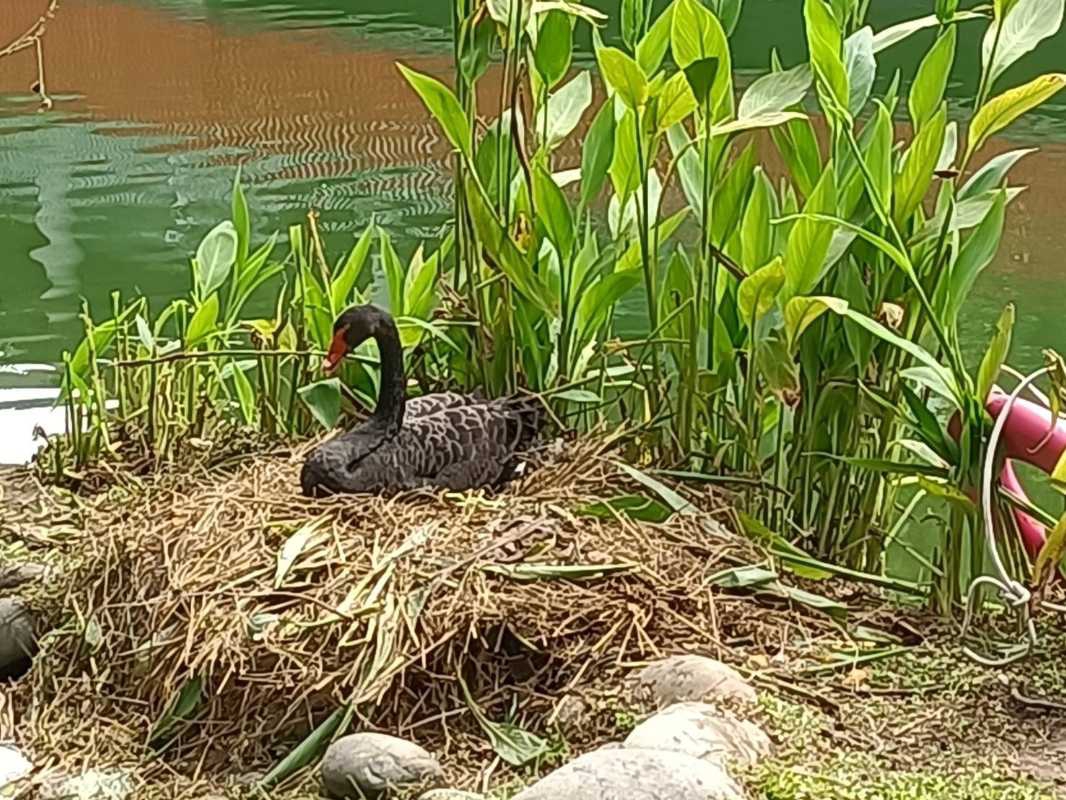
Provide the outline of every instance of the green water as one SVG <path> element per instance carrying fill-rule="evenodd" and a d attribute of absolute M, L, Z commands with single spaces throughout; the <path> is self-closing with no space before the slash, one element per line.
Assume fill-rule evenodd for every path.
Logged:
<path fill-rule="evenodd" d="M 156 309 L 186 286 L 189 258 L 204 232 L 228 214 L 228 193 L 235 163 L 242 162 L 257 239 L 302 219 L 310 206 L 318 210 L 333 252 L 346 248 L 372 215 L 406 248 L 435 231 L 448 212 L 449 186 L 441 138 L 395 75 L 393 60 L 423 61 L 441 74 L 448 70 L 450 3 L 440 0 L 65 0 L 45 43 L 54 111 L 37 114 L 28 61 L 0 60 L 0 404 L 0 463 L 24 459 L 32 423 L 55 424 L 39 409 L 56 377 L 45 369 L 77 340 L 80 297 L 102 314 L 112 290 L 148 295 Z M 1018 178 L 1032 187 L 1014 206 L 1000 259 L 981 281 L 966 320 L 966 336 L 976 350 L 1005 301 L 1017 300 L 1020 317 L 1015 362 L 1037 364 L 1042 346 L 1066 349 L 1066 331 L 1058 305 L 1061 284 L 1059 254 L 1066 239 L 1062 219 L 1066 177 L 1066 109 L 1061 98 L 1010 131 L 1011 146 L 1039 144 L 1045 151 L 1022 162 Z M 786 65 L 804 59 L 800 0 L 748 0 L 734 40 L 735 64 L 747 80 L 759 74 L 775 46 Z M 957 107 L 964 107 L 975 89 L 980 22 L 963 27 L 959 64 L 948 91 Z M 1061 34 L 1016 66 L 1004 79 L 1010 85 L 1044 71 L 1063 71 L 1066 35 Z M 931 12 L 932 0 L 881 0 L 870 14 L 874 28 Z M 905 82 L 931 36 L 925 34 L 883 54 L 881 74 L 902 68 Z M 5 0 L 0 17 L 0 41 L 10 37 L 8 12 L 28 20 L 41 4 L 35 0 Z M 594 4 L 611 13 L 615 2 Z"/>

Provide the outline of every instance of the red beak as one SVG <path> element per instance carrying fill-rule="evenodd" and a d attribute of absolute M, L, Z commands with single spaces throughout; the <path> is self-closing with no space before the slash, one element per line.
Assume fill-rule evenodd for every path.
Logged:
<path fill-rule="evenodd" d="M 345 337 L 347 332 L 347 328 L 342 328 L 335 333 L 331 342 L 328 352 L 323 361 L 322 369 L 327 376 L 333 374 L 339 367 L 348 351 L 348 347 Z"/>

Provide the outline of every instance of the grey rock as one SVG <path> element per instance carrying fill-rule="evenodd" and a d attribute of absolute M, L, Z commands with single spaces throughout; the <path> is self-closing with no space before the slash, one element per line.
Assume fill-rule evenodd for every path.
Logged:
<path fill-rule="evenodd" d="M 20 750 L 12 745 L 0 744 L 0 792 L 7 786 L 28 776 L 33 769 L 33 765 L 23 754 Z"/>
<path fill-rule="evenodd" d="M 657 707 L 661 709 L 682 702 L 713 702 L 717 700 L 738 701 L 752 703 L 757 699 L 756 691 L 736 670 L 714 659 L 696 655 L 681 655 L 670 657 L 648 665 L 637 674 L 635 681 L 638 687 L 650 694 Z"/>
<path fill-rule="evenodd" d="M 34 633 L 34 619 L 31 611 L 18 598 L 0 598 L 0 671 L 12 666 L 26 658 L 33 655 L 36 650 L 36 641 Z"/>
<path fill-rule="evenodd" d="M 564 766 L 515 796 L 514 800 L 652 800 L 744 800 L 744 792 L 721 766 L 679 753 L 665 751 L 620 749 L 593 751 Z"/>
<path fill-rule="evenodd" d="M 751 767 L 772 752 L 772 744 L 767 735 L 754 723 L 723 714 L 714 706 L 701 703 L 679 703 L 659 712 L 636 727 L 624 741 L 627 748 L 663 750 L 681 753 L 724 766 L 730 762 Z"/>
<path fill-rule="evenodd" d="M 328 748 L 320 767 L 322 788 L 327 796 L 340 799 L 377 796 L 390 789 L 422 786 L 438 781 L 443 777 L 443 770 L 435 758 L 422 748 L 412 742 L 378 733 L 357 733 L 340 738 Z"/>
<path fill-rule="evenodd" d="M 0 590 L 7 590 L 20 587 L 25 584 L 44 581 L 48 573 L 48 567 L 35 563 L 21 563 L 0 568 Z"/>
<path fill-rule="evenodd" d="M 78 775 L 52 781 L 41 786 L 38 795 L 41 800 L 125 800 L 132 795 L 135 787 L 133 779 L 129 772 L 121 769 L 90 769 Z"/>

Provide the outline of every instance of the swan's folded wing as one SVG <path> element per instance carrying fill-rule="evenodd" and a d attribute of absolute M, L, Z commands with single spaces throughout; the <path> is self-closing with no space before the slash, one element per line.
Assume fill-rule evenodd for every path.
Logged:
<path fill-rule="evenodd" d="M 454 392 L 439 392 L 413 398 L 409 398 L 406 402 L 405 413 L 405 422 L 417 417 L 431 415 L 449 408 L 480 404 L 484 403 L 485 399 L 479 394 L 462 394 Z"/>
<path fill-rule="evenodd" d="M 530 438 L 520 412 L 495 404 L 480 404 L 448 408 L 431 415 L 415 418 L 405 425 L 396 441 L 397 447 L 391 452 L 399 461 L 397 468 L 411 468 L 420 478 L 439 485 L 457 489 L 497 483 L 512 464 L 515 456 Z"/>

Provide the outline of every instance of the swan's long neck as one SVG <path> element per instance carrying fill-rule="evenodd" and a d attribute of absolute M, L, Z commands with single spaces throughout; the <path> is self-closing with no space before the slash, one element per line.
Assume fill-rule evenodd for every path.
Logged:
<path fill-rule="evenodd" d="M 406 392 L 402 348 L 396 326 L 390 319 L 379 325 L 374 336 L 379 348 L 381 371 L 381 377 L 378 401 L 373 416 L 374 420 L 385 427 L 390 434 L 395 434 L 400 429 L 405 413 Z"/>

